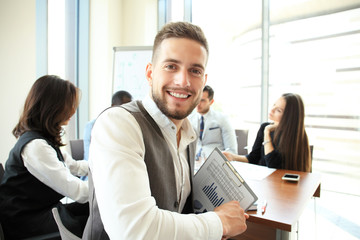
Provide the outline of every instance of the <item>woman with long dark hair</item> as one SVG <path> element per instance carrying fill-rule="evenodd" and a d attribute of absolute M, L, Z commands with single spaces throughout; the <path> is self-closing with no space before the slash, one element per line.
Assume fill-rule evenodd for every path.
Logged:
<path fill-rule="evenodd" d="M 57 207 L 64 224 L 69 230 L 81 237 L 88 215 L 88 183 L 80 180 L 77 176 L 88 175 L 88 161 L 74 161 L 68 153 L 60 151 L 60 147 L 64 145 L 61 139 L 63 131 L 62 126 L 67 124 L 79 105 L 79 90 L 70 82 L 55 76 L 46 75 L 38 79 L 33 85 L 26 99 L 23 111 L 18 122 L 13 131 L 13 135 L 18 139 L 5 164 L 5 173 L 0 186 L 0 219 L 5 235 L 5 239 L 21 239 L 58 231 L 57 226 L 53 218 L 51 208 Z M 70 204 L 63 204 L 59 201 L 65 196 L 77 201 Z"/>
<path fill-rule="evenodd" d="M 311 157 L 308 138 L 305 130 L 304 121 L 305 114 L 303 101 L 299 95 L 291 93 L 285 93 L 274 104 L 269 114 L 269 118 L 272 122 L 267 122 L 262 124 L 259 130 L 251 152 L 247 155 L 243 156 L 224 152 L 228 160 L 246 162 L 266 166 L 272 168 L 292 170 L 303 171 L 309 172 L 311 169 Z"/>

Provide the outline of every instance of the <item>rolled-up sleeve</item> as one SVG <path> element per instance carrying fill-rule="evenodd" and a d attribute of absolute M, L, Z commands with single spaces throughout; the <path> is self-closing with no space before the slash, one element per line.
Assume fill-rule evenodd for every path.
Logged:
<path fill-rule="evenodd" d="M 46 185 L 63 195 L 70 198 L 75 201 L 82 203 L 87 202 L 89 194 L 88 183 L 89 182 L 80 180 L 78 177 L 73 175 L 67 165 L 59 160 L 56 152 L 45 140 L 39 139 L 35 139 L 28 143 L 25 147 L 22 153 L 22 156 L 25 166 L 31 174 Z"/>
<path fill-rule="evenodd" d="M 64 151 L 62 151 L 62 152 L 66 166 L 67 166 L 72 174 L 76 176 L 87 176 L 89 168 L 88 167 L 88 162 L 85 160 L 74 160 L 68 152 Z"/>

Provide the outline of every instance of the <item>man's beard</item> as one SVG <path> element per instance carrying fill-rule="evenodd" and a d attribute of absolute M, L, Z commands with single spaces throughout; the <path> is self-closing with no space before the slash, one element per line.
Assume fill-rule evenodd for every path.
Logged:
<path fill-rule="evenodd" d="M 187 111 L 183 112 L 178 111 L 170 112 L 170 111 L 167 106 L 167 103 L 164 97 L 164 100 L 158 95 L 155 94 L 153 90 L 152 91 L 152 97 L 155 103 L 162 113 L 166 116 L 172 119 L 181 120 L 186 118 L 193 110 L 198 104 L 200 100 L 200 97 L 191 105 Z"/>

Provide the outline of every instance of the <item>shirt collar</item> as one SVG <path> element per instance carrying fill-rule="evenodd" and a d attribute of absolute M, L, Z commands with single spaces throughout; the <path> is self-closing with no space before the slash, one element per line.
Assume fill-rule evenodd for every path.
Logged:
<path fill-rule="evenodd" d="M 211 114 L 211 107 L 208 112 L 203 115 L 200 115 L 202 114 L 198 113 L 199 116 L 198 117 L 199 121 L 201 118 L 201 116 L 203 116 L 205 120 L 208 116 L 212 115 Z"/>

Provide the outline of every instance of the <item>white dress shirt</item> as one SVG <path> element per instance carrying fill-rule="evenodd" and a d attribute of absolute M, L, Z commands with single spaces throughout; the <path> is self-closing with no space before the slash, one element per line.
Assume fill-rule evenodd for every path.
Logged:
<path fill-rule="evenodd" d="M 108 110 L 100 115 L 94 125 L 92 133 L 92 140 L 89 161 L 100 213 L 105 229 L 111 239 L 212 239 L 220 240 L 222 236 L 222 225 L 219 217 L 213 212 L 208 212 L 204 214 L 182 214 L 161 209 L 156 206 L 155 199 L 151 196 L 149 180 L 146 166 L 144 161 L 145 149 L 141 128 L 133 116 L 127 111 L 119 107 L 115 107 Z M 159 126 L 167 142 L 174 161 L 178 199 L 180 203 L 180 209 L 182 209 L 191 190 L 190 185 L 189 167 L 186 156 L 186 148 L 188 144 L 196 139 L 195 133 L 186 118 L 181 126 L 181 141 L 178 149 L 176 137 L 176 127 L 157 107 L 153 101 L 148 97 L 142 102 L 145 108 Z"/>
<path fill-rule="evenodd" d="M 58 160 L 56 151 L 43 139 L 34 139 L 25 146 L 21 154 L 25 166 L 31 174 L 43 183 L 57 192 L 80 203 L 84 203 L 88 201 L 89 191 L 88 186 L 88 182 L 80 180 L 77 176 L 85 176 L 88 172 L 88 162 L 83 160 L 79 161 L 74 160 L 67 152 L 63 151 L 62 154 L 64 159 L 64 163 Z"/>
<path fill-rule="evenodd" d="M 232 153 L 237 154 L 237 142 L 236 137 L 235 130 L 232 126 L 228 116 L 220 112 L 210 109 L 207 113 L 203 115 L 204 119 L 204 128 L 202 138 L 202 140 L 198 139 L 196 153 L 199 153 L 200 149 L 203 157 L 208 157 L 214 149 L 217 146 L 221 151 L 225 150 Z M 189 117 L 191 124 L 199 136 L 200 128 L 200 119 L 202 115 L 195 111 Z"/>

